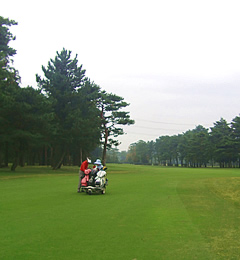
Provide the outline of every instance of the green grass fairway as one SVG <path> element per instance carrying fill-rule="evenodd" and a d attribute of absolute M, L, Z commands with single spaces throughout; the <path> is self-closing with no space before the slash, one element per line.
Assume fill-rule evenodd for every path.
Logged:
<path fill-rule="evenodd" d="M 108 170 L 109 185 L 105 195 L 89 195 L 77 193 L 78 175 L 78 167 L 65 167 L 56 172 L 46 167 L 30 167 L 18 168 L 15 173 L 0 168 L 0 259 L 7 260 L 44 260 L 48 259 L 59 260 L 91 259 L 96 260 L 154 260 L 181 259 L 185 260 L 202 259 L 240 259 L 240 169 L 222 169 L 208 168 L 198 169 L 108 164 Z"/>

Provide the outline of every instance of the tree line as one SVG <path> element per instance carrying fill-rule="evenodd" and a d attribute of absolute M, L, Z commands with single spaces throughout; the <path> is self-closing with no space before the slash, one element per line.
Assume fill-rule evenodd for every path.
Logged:
<path fill-rule="evenodd" d="M 8 27 L 18 24 L 14 21 L 0 16 L 0 132 L 0 165 L 7 167 L 11 161 L 11 170 L 15 170 L 18 165 L 23 166 L 27 163 L 29 165 L 37 164 L 44 165 L 51 165 L 53 169 L 59 169 L 63 164 L 74 165 L 80 165 L 83 158 L 90 155 L 92 151 L 98 147 L 102 147 L 102 163 L 106 164 L 106 151 L 113 145 L 118 146 L 117 137 L 124 133 L 120 125 L 130 125 L 134 123 L 129 114 L 124 110 L 129 104 L 121 97 L 103 90 L 86 76 L 82 65 L 78 65 L 78 55 L 72 56 L 72 52 L 63 48 L 59 53 L 57 50 L 55 59 L 50 59 L 47 66 L 42 66 L 43 76 L 36 74 L 37 89 L 30 86 L 20 88 L 20 77 L 18 72 L 13 66 L 13 57 L 17 51 L 9 46 L 9 42 L 15 39 Z"/>
<path fill-rule="evenodd" d="M 240 167 L 240 117 L 236 116 L 231 123 L 227 123 L 227 121 L 222 118 L 214 123 L 212 128 L 204 128 L 203 126 L 199 125 L 194 129 L 178 135 L 170 136 L 161 136 L 154 141 L 145 142 L 141 140 L 135 143 L 131 144 L 127 153 L 125 161 L 129 163 L 144 164 L 154 164 L 170 166 L 202 167 L 213 166 L 217 165 L 221 167 Z"/>

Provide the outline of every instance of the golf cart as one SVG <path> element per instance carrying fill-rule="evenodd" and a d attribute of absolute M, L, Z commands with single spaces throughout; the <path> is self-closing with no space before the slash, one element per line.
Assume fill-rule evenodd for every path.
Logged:
<path fill-rule="evenodd" d="M 81 183 L 81 192 L 85 192 L 90 195 L 94 193 L 96 193 L 105 194 L 106 190 L 106 186 L 108 185 L 108 180 L 106 177 L 106 172 L 107 168 L 106 167 L 102 167 L 104 168 L 99 170 L 97 168 L 91 169 L 93 170 L 89 169 L 85 170 L 85 175 Z"/>

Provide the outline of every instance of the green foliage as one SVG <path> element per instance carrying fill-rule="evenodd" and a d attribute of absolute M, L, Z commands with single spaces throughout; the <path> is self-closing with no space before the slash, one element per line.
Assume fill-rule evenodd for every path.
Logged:
<path fill-rule="evenodd" d="M 8 58 L 16 54 L 16 50 L 15 50 L 9 46 L 9 42 L 12 40 L 15 40 L 15 36 L 13 36 L 8 27 L 9 27 L 13 25 L 17 25 L 17 24 L 14 20 L 10 20 L 7 18 L 3 18 L 4 17 L 0 16 L 0 46 L 1 52 L 0 50 L 0 55 L 1 61 L 5 56 L 8 61 L 10 59 Z"/>
<path fill-rule="evenodd" d="M 234 153 L 238 155 L 239 157 L 240 153 L 240 117 L 238 116 L 236 117 L 232 120 L 231 127 L 232 131 L 231 135 L 234 151 Z M 239 168 L 240 166 L 240 159 L 239 161 Z"/>
<path fill-rule="evenodd" d="M 210 158 L 209 157 L 209 151 L 208 149 L 210 145 L 209 140 L 209 134 L 208 129 L 204 128 L 203 126 L 199 125 L 194 130 L 186 132 L 187 138 L 187 144 L 186 161 L 188 161 L 190 165 L 194 167 L 204 165 L 205 167 Z"/>
<path fill-rule="evenodd" d="M 1 89 L 14 83 L 19 80 L 18 72 L 12 67 L 11 68 L 12 58 L 16 53 L 16 50 L 9 46 L 10 41 L 15 40 L 15 36 L 13 36 L 9 29 L 10 26 L 18 24 L 13 20 L 9 20 L 8 18 L 4 18 L 0 15 L 0 87 Z"/>
<path fill-rule="evenodd" d="M 135 148 L 136 159 L 135 159 L 137 163 L 144 164 L 148 163 L 149 160 L 148 155 L 148 144 L 142 140 L 139 140 L 136 144 L 132 144 L 136 147 Z"/>
<path fill-rule="evenodd" d="M 11 40 L 15 40 L 15 37 L 10 33 L 9 28 L 11 26 L 17 24 L 15 21 L 3 18 L 4 17 L 0 16 L 0 122 L 1 126 L 3 126 L 0 130 L 1 132 L 5 131 L 4 127 L 6 123 L 6 116 L 9 107 L 14 100 L 12 93 L 17 91 L 18 87 L 17 78 L 17 74 L 15 70 L 10 66 L 11 58 L 17 52 L 13 48 L 9 47 L 9 43 Z"/>
<path fill-rule="evenodd" d="M 40 148 L 47 141 L 45 137 L 51 130 L 49 124 L 51 121 L 51 108 L 49 104 L 47 99 L 36 90 L 30 87 L 24 88 L 17 87 L 14 92 L 11 92 L 11 102 L 7 102 L 7 104 L 4 104 L 2 111 L 2 118 L 3 126 L 0 131 L 1 140 L 10 148 L 12 152 L 13 162 L 12 170 L 15 170 L 20 160 L 22 165 L 24 164 L 23 160 L 26 153 L 30 148 Z"/>
<path fill-rule="evenodd" d="M 8 143 L 14 135 L 12 131 L 14 127 L 11 120 L 8 115 L 13 112 L 17 112 L 17 109 L 12 109 L 16 98 L 19 92 L 19 85 L 18 87 L 19 79 L 18 72 L 11 66 L 13 62 L 11 57 L 16 54 L 16 50 L 15 50 L 9 46 L 10 41 L 15 40 L 15 37 L 10 33 L 9 27 L 17 24 L 15 21 L 4 18 L 0 15 L 0 126 L 1 124 L 0 133 L 0 165 L 8 166 L 8 151 L 9 147 Z"/>
<path fill-rule="evenodd" d="M 231 162 L 236 161 L 237 157 L 237 153 L 234 153 L 234 149 L 232 135 L 232 130 L 229 126 L 227 122 L 222 117 L 219 122 L 218 120 L 211 129 L 210 138 L 211 136 L 211 143 L 214 147 L 215 148 L 213 154 L 213 156 L 217 162 L 218 162 L 223 168 L 225 164 L 227 164 L 231 165 Z"/>

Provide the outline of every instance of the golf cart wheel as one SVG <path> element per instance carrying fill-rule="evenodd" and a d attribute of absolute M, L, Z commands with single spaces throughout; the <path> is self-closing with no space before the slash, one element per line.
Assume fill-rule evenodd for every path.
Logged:
<path fill-rule="evenodd" d="M 100 192 L 103 194 L 105 194 L 106 190 L 105 192 L 105 189 Z"/>
<path fill-rule="evenodd" d="M 87 191 L 88 195 L 91 195 L 92 194 L 92 190 L 90 189 Z"/>

